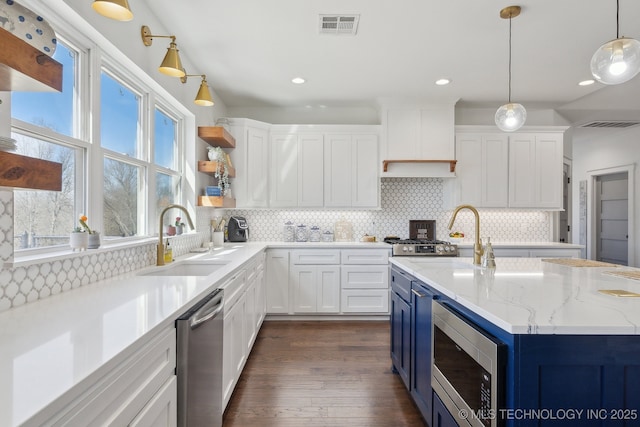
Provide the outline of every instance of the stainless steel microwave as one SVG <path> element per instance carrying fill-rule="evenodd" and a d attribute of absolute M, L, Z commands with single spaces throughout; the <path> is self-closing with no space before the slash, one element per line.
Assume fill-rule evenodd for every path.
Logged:
<path fill-rule="evenodd" d="M 504 380 L 506 345 L 469 322 L 452 308 L 435 299 L 432 304 L 433 311 L 432 334 L 432 387 L 460 426 L 487 427 L 501 426 L 500 411 L 504 404 Z"/>

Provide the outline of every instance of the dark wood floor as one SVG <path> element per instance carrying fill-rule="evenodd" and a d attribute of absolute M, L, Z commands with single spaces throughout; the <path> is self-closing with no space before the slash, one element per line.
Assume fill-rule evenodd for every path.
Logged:
<path fill-rule="evenodd" d="M 389 351 L 389 322 L 331 321 L 318 322 L 266 321 L 263 325 L 248 361 L 224 415 L 224 427 L 279 427 L 362 426 L 373 427 L 426 426 L 398 375 L 392 373 Z"/>

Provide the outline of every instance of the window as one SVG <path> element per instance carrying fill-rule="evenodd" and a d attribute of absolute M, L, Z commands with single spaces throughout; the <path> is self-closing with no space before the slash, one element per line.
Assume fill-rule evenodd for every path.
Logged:
<path fill-rule="evenodd" d="M 63 165 L 63 187 L 61 192 L 15 189 L 14 194 L 15 212 L 14 216 L 15 252 L 68 247 L 69 233 L 76 226 L 79 214 L 87 214 L 92 228 L 102 232 L 104 244 L 110 239 L 127 238 L 155 234 L 159 211 L 170 204 L 180 202 L 184 159 L 181 154 L 183 134 L 183 107 L 172 108 L 170 103 L 158 97 L 144 81 L 128 71 L 129 67 L 106 58 L 99 61 L 90 61 L 90 54 L 101 58 L 102 52 L 88 40 L 73 45 L 58 33 L 59 40 L 54 58 L 63 64 L 63 92 L 12 92 L 12 137 L 17 140 L 18 154 L 59 162 Z M 92 111 L 91 99 L 98 99 L 100 113 Z M 91 195 L 96 195 L 103 203 L 92 201 Z"/>

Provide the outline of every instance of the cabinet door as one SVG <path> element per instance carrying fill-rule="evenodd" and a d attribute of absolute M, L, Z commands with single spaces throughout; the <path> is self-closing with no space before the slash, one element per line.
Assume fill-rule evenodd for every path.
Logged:
<path fill-rule="evenodd" d="M 435 392 L 433 392 L 433 413 L 431 427 L 458 427 L 459 425 Z"/>
<path fill-rule="evenodd" d="M 480 135 L 476 134 L 460 134 L 456 136 L 456 189 L 457 191 L 456 204 L 470 204 L 478 207 L 482 205 L 482 139 Z"/>
<path fill-rule="evenodd" d="M 289 287 L 289 250 L 267 250 L 266 271 L 266 295 L 267 313 L 281 314 L 290 312 Z"/>
<path fill-rule="evenodd" d="M 321 313 L 338 313 L 340 310 L 340 266 L 317 266 L 317 283 L 316 312 Z"/>
<path fill-rule="evenodd" d="M 270 206 L 275 207 L 295 207 L 298 203 L 298 137 L 294 134 L 288 134 L 284 135 L 272 135 L 271 140 L 271 178 Z"/>
<path fill-rule="evenodd" d="M 256 321 L 256 331 L 258 332 L 264 320 L 266 313 L 266 296 L 265 275 L 264 268 L 258 271 L 256 282 L 256 308 L 257 312 Z"/>
<path fill-rule="evenodd" d="M 296 313 L 311 313 L 316 312 L 317 296 L 317 267 L 312 265 L 292 265 L 290 271 L 290 282 L 293 289 L 293 311 Z"/>
<path fill-rule="evenodd" d="M 509 146 L 509 207 L 533 207 L 535 204 L 535 181 L 536 177 L 535 148 L 535 135 L 531 134 L 515 134 L 510 137 Z"/>
<path fill-rule="evenodd" d="M 431 342 L 432 336 L 431 332 L 432 318 L 432 301 L 434 297 L 434 293 L 428 288 L 417 282 L 412 282 L 412 317 L 411 340 L 412 355 L 411 374 L 411 394 L 425 420 L 430 420 L 432 417 L 432 399 L 431 376 Z"/>
<path fill-rule="evenodd" d="M 245 321 L 245 299 L 243 295 L 230 309 L 224 316 L 223 349 L 223 408 L 225 408 L 229 400 L 240 375 L 246 359 L 246 354 L 244 342 L 244 335 L 243 328 Z"/>
<path fill-rule="evenodd" d="M 543 208 L 561 209 L 563 206 L 563 190 L 562 186 L 563 176 L 563 140 L 562 135 L 554 134 L 541 134 L 536 137 L 536 185 L 536 206 Z"/>
<path fill-rule="evenodd" d="M 257 331 L 256 327 L 257 323 L 257 303 L 256 292 L 257 288 L 256 283 L 256 276 L 248 283 L 245 295 L 245 312 L 243 329 L 245 349 L 247 356 L 250 352 L 256 337 Z"/>
<path fill-rule="evenodd" d="M 380 183 L 379 178 L 378 143 L 378 139 L 376 135 L 353 135 L 352 140 L 352 177 L 351 206 L 356 207 L 375 207 L 379 206 L 379 193 Z"/>
<path fill-rule="evenodd" d="M 410 360 L 411 354 L 410 343 L 411 321 L 411 310 L 410 305 L 406 302 L 396 293 L 392 291 L 391 296 L 391 312 L 390 316 L 391 326 L 391 357 L 393 366 L 398 372 L 401 378 L 408 390 L 410 389 Z"/>
<path fill-rule="evenodd" d="M 246 160 L 242 166 L 247 169 L 238 171 L 239 176 L 246 175 L 246 196 L 244 200 L 237 200 L 238 205 L 244 207 L 267 207 L 269 202 L 268 181 L 268 167 L 269 155 L 268 132 L 264 129 L 249 127 L 246 133 Z"/>
<path fill-rule="evenodd" d="M 482 196 L 481 206 L 486 207 L 508 207 L 509 153 L 508 136 L 502 135 L 487 135 L 482 138 L 482 149 L 481 160 L 482 170 L 481 174 Z"/>
<path fill-rule="evenodd" d="M 314 134 L 310 135 L 301 133 L 298 137 L 298 185 L 297 206 L 304 207 L 322 207 L 324 198 L 323 183 L 324 164 L 323 159 L 324 148 L 322 135 Z"/>
<path fill-rule="evenodd" d="M 325 144 L 325 171 L 324 175 L 325 187 L 325 205 L 335 207 L 350 207 L 352 203 L 353 147 L 351 140 L 351 135 L 328 135 Z"/>
<path fill-rule="evenodd" d="M 173 427 L 177 426 L 177 382 L 175 374 L 167 381 L 151 400 L 128 426 L 132 427 Z"/>

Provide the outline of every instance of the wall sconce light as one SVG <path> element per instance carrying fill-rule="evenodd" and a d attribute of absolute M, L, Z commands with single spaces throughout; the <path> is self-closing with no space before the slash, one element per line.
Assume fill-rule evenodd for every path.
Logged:
<path fill-rule="evenodd" d="M 133 14 L 130 8 L 127 0 L 95 0 L 92 5 L 93 9 L 99 14 L 112 19 L 120 21 L 129 21 L 133 19 Z"/>
<path fill-rule="evenodd" d="M 509 132 L 518 130 L 525 123 L 527 115 L 526 110 L 520 103 L 511 103 L 511 55 L 512 51 L 511 42 L 511 19 L 520 15 L 521 10 L 521 6 L 510 6 L 503 8 L 500 12 L 501 19 L 509 19 L 509 48 L 508 95 L 508 103 L 501 106 L 497 111 L 495 115 L 495 123 L 500 130 Z"/>
<path fill-rule="evenodd" d="M 174 77 L 182 77 L 186 75 L 182 65 L 179 55 L 179 51 L 175 42 L 176 37 L 173 35 L 168 36 L 162 35 L 152 35 L 148 26 L 144 25 L 141 28 L 141 36 L 145 46 L 151 46 L 154 37 L 163 38 L 171 38 L 171 42 L 166 54 L 158 70 L 162 73 Z"/>
<path fill-rule="evenodd" d="M 180 78 L 182 83 L 186 83 L 188 77 L 198 76 L 202 78 L 201 83 L 194 102 L 196 105 L 203 106 L 213 106 L 214 104 L 206 79 L 206 75 L 194 74 L 186 74 Z"/>
<path fill-rule="evenodd" d="M 592 57 L 590 65 L 592 74 L 596 80 L 602 83 L 610 85 L 620 84 L 630 80 L 640 72 L 640 42 L 634 39 L 619 36 L 619 0 L 617 0 L 616 27 L 616 39 L 610 41 L 599 47 Z"/>

